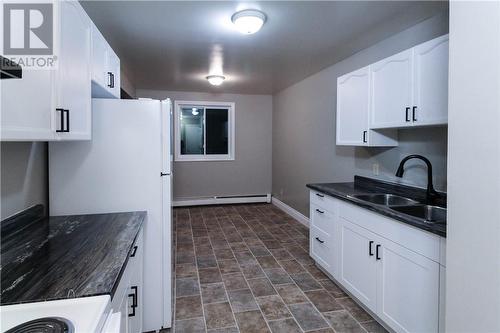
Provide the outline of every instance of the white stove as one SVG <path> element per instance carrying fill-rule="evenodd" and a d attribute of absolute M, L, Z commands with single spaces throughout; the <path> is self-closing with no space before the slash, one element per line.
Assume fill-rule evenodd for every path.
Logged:
<path fill-rule="evenodd" d="M 109 295 L 40 302 L 0 306 L 0 332 L 4 333 L 9 332 L 50 332 L 73 333 L 91 333 L 112 332 L 117 329 L 119 330 L 120 323 L 119 322 L 120 316 L 111 313 L 111 303 Z"/>

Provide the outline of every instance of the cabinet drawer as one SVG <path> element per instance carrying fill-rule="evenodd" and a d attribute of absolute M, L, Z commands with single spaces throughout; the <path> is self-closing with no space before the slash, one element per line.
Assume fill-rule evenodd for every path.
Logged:
<path fill-rule="evenodd" d="M 334 225 L 335 219 L 335 215 L 328 210 L 314 204 L 310 204 L 310 215 L 311 225 L 316 228 L 320 229 L 328 234 L 333 235 Z"/>
<path fill-rule="evenodd" d="M 310 203 L 311 205 L 315 205 L 322 209 L 322 210 L 326 210 L 333 214 L 337 211 L 335 199 L 329 196 L 319 192 L 315 191 L 310 191 Z"/>
<path fill-rule="evenodd" d="M 136 265 L 142 261 L 143 253 L 143 231 L 141 230 L 137 236 L 135 243 L 130 254 L 129 261 L 127 265 Z"/>
<path fill-rule="evenodd" d="M 331 265 L 333 256 L 332 249 L 333 251 L 333 243 L 332 245 L 333 238 L 331 235 L 315 227 L 311 227 L 310 232 L 310 251 L 311 255 L 314 260 L 328 271 L 332 270 L 331 269 Z"/>

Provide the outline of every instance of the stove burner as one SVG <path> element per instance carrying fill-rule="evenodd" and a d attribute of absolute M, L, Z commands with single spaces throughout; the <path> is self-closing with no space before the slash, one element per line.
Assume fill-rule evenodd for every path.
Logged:
<path fill-rule="evenodd" d="M 74 333 L 74 327 L 70 321 L 66 319 L 57 317 L 46 317 L 37 319 L 27 322 L 21 324 L 9 330 L 4 333 Z"/>

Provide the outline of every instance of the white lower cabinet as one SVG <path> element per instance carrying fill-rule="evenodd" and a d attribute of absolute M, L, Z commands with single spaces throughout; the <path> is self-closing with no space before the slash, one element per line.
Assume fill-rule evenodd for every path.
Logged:
<path fill-rule="evenodd" d="M 376 299 L 377 283 L 376 279 L 377 267 L 377 263 L 374 258 L 375 252 L 375 235 L 367 230 L 359 227 L 345 220 L 341 221 L 340 245 L 340 281 L 346 289 L 372 311 L 376 311 Z"/>
<path fill-rule="evenodd" d="M 397 332 L 415 332 L 436 333 L 443 330 L 443 312 L 444 271 L 440 265 L 442 258 L 442 238 L 340 200 L 328 196 L 319 200 L 318 193 L 311 190 L 311 227 L 310 231 L 311 257 L 356 299 L 375 315 L 388 327 Z M 317 242 L 317 237 L 325 243 Z"/>
<path fill-rule="evenodd" d="M 142 294 L 143 285 L 142 281 L 143 269 L 143 234 L 142 230 L 138 236 L 127 264 L 114 295 L 112 299 L 112 312 L 121 314 L 120 333 L 142 333 Z"/>
<path fill-rule="evenodd" d="M 439 322 L 439 264 L 425 257 L 407 249 L 393 242 L 384 239 L 380 245 L 380 254 L 377 267 L 377 308 L 376 312 L 379 317 L 397 332 L 438 332 Z"/>

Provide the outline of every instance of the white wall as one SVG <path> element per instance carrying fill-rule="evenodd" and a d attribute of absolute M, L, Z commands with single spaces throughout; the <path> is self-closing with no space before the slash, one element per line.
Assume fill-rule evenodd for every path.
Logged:
<path fill-rule="evenodd" d="M 500 2 L 460 1 L 450 1 L 450 57 L 449 114 L 448 205 L 446 298 L 446 332 L 500 332 L 500 125 Z"/>
<path fill-rule="evenodd" d="M 48 202 L 47 161 L 47 144 L 39 142 L 1 142 L 1 167 L 0 171 L 1 175 L 1 196 L 0 201 L 1 219 L 10 216 L 36 204 L 42 204 L 46 206 Z"/>
<path fill-rule="evenodd" d="M 218 196 L 245 195 L 251 195 L 271 193 L 272 129 L 272 96 L 266 95 L 216 94 L 190 92 L 164 91 L 137 90 L 137 97 L 148 97 L 162 99 L 168 97 L 174 100 L 213 101 L 235 102 L 235 161 L 174 162 L 174 200 L 189 199 Z"/>
<path fill-rule="evenodd" d="M 380 167 L 380 178 L 403 182 L 422 187 L 426 187 L 427 175 L 425 167 L 420 161 L 415 160 L 407 162 L 404 178 L 400 180 L 393 176 L 400 161 L 406 155 L 415 153 L 425 155 L 433 162 L 435 187 L 441 190 L 446 190 L 446 166 L 447 132 L 445 127 L 437 128 L 399 130 L 399 148 L 363 148 L 335 146 L 336 81 L 337 77 L 448 32 L 448 13 L 433 17 L 357 53 L 297 83 L 273 96 L 273 195 L 308 216 L 309 206 L 307 183 L 352 181 L 355 174 L 373 177 L 371 164 L 378 163 Z"/>

